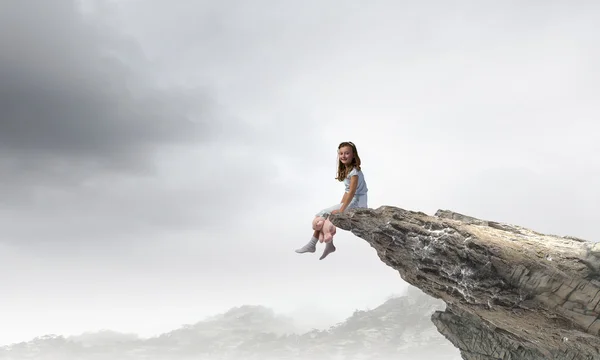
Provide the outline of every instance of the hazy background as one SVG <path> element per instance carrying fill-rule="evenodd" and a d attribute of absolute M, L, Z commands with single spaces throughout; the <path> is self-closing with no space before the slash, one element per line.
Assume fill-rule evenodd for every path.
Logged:
<path fill-rule="evenodd" d="M 357 143 L 369 189 L 370 207 L 389 205 L 432 213 L 442 207 L 478 217 L 524 225 L 540 231 L 598 240 L 597 220 L 600 207 L 598 144 L 600 33 L 600 3 L 589 1 L 484 2 L 480 1 L 301 1 L 140 1 L 3 0 L 0 4 L 0 241 L 0 346 L 46 333 L 73 334 L 105 328 L 150 336 L 242 304 L 261 304 L 300 318 L 308 324 L 329 324 L 347 317 L 356 308 L 373 307 L 406 288 L 396 271 L 383 265 L 366 242 L 342 231 L 337 236 L 338 251 L 322 262 L 314 255 L 297 255 L 293 250 L 309 240 L 313 213 L 340 200 L 344 187 L 334 180 L 337 143 L 347 140 Z"/>

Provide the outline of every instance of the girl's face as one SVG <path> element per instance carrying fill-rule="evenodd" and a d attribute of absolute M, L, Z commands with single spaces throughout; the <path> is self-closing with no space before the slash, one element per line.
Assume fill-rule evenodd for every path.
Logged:
<path fill-rule="evenodd" d="M 349 146 L 342 146 L 338 151 L 338 155 L 339 159 L 343 164 L 347 166 L 351 164 L 353 160 L 354 157 L 352 148 Z"/>

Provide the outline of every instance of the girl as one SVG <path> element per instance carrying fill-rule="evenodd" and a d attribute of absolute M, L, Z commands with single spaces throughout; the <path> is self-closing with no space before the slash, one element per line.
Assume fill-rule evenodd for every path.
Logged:
<path fill-rule="evenodd" d="M 345 191 L 340 203 L 320 211 L 315 216 L 327 217 L 330 214 L 335 214 L 351 208 L 367 208 L 367 187 L 364 176 L 361 170 L 361 162 L 355 145 L 351 142 L 342 142 L 338 147 L 338 166 L 336 179 L 341 182 L 343 181 L 345 185 Z M 313 253 L 316 251 L 316 245 L 318 241 L 319 231 L 314 231 L 312 238 L 306 245 L 299 249 L 295 250 L 298 253 L 304 253 L 308 252 Z M 326 246 L 320 260 L 324 259 L 328 255 L 336 250 L 332 240 Z"/>

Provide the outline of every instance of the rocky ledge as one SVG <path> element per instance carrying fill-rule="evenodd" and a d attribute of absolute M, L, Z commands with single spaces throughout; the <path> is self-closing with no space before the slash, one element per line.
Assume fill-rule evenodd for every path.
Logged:
<path fill-rule="evenodd" d="M 469 360 L 563 359 L 576 360 L 600 359 L 600 245 L 574 237 L 543 234 L 519 226 L 483 220 L 440 209 L 434 216 L 389 206 L 384 206 L 376 209 L 358 209 L 329 217 L 334 225 L 367 241 L 376 251 L 382 261 L 398 271 L 405 281 L 419 288 L 432 297 L 442 299 L 446 304 L 446 310 L 434 312 L 431 319 L 439 331 L 460 350 L 463 358 Z"/>

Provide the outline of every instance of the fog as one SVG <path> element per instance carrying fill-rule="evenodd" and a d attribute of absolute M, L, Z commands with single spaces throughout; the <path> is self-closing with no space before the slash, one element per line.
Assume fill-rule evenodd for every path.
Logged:
<path fill-rule="evenodd" d="M 369 192 L 369 207 L 391 205 L 432 214 L 438 209 L 448 209 L 480 218 L 522 225 L 541 232 L 598 240 L 597 222 L 600 211 L 600 171 L 597 115 L 600 111 L 599 26 L 600 3 L 591 1 L 499 2 L 428 0 L 417 4 L 389 0 L 284 2 L 272 0 L 243 1 L 73 0 L 30 1 L 5 0 L 0 3 L 0 314 L 0 346 L 24 342 L 49 333 L 67 337 L 104 329 L 149 338 L 241 305 L 261 305 L 293 318 L 305 328 L 323 328 L 345 320 L 356 309 L 374 308 L 408 287 L 395 270 L 385 266 L 366 242 L 342 230 L 336 236 L 337 251 L 322 262 L 315 256 L 293 252 L 310 238 L 312 215 L 339 201 L 344 187 L 335 181 L 336 147 L 342 140 L 357 143 Z"/>
<path fill-rule="evenodd" d="M 445 308 L 442 302 L 432 298 L 412 286 L 405 294 L 390 297 L 382 304 L 372 309 L 356 310 L 343 321 L 321 329 L 304 329 L 291 317 L 280 314 L 264 306 L 248 305 L 236 307 L 193 323 L 187 324 L 155 337 L 142 338 L 135 334 L 127 334 L 106 330 L 67 337 L 52 335 L 37 338 L 27 343 L 16 344 L 0 351 L 0 358 L 15 359 L 84 359 L 154 359 L 158 360 L 209 359 L 388 359 L 398 358 L 453 360 L 460 359 L 458 350 L 440 334 L 430 320 L 432 314 Z"/>

